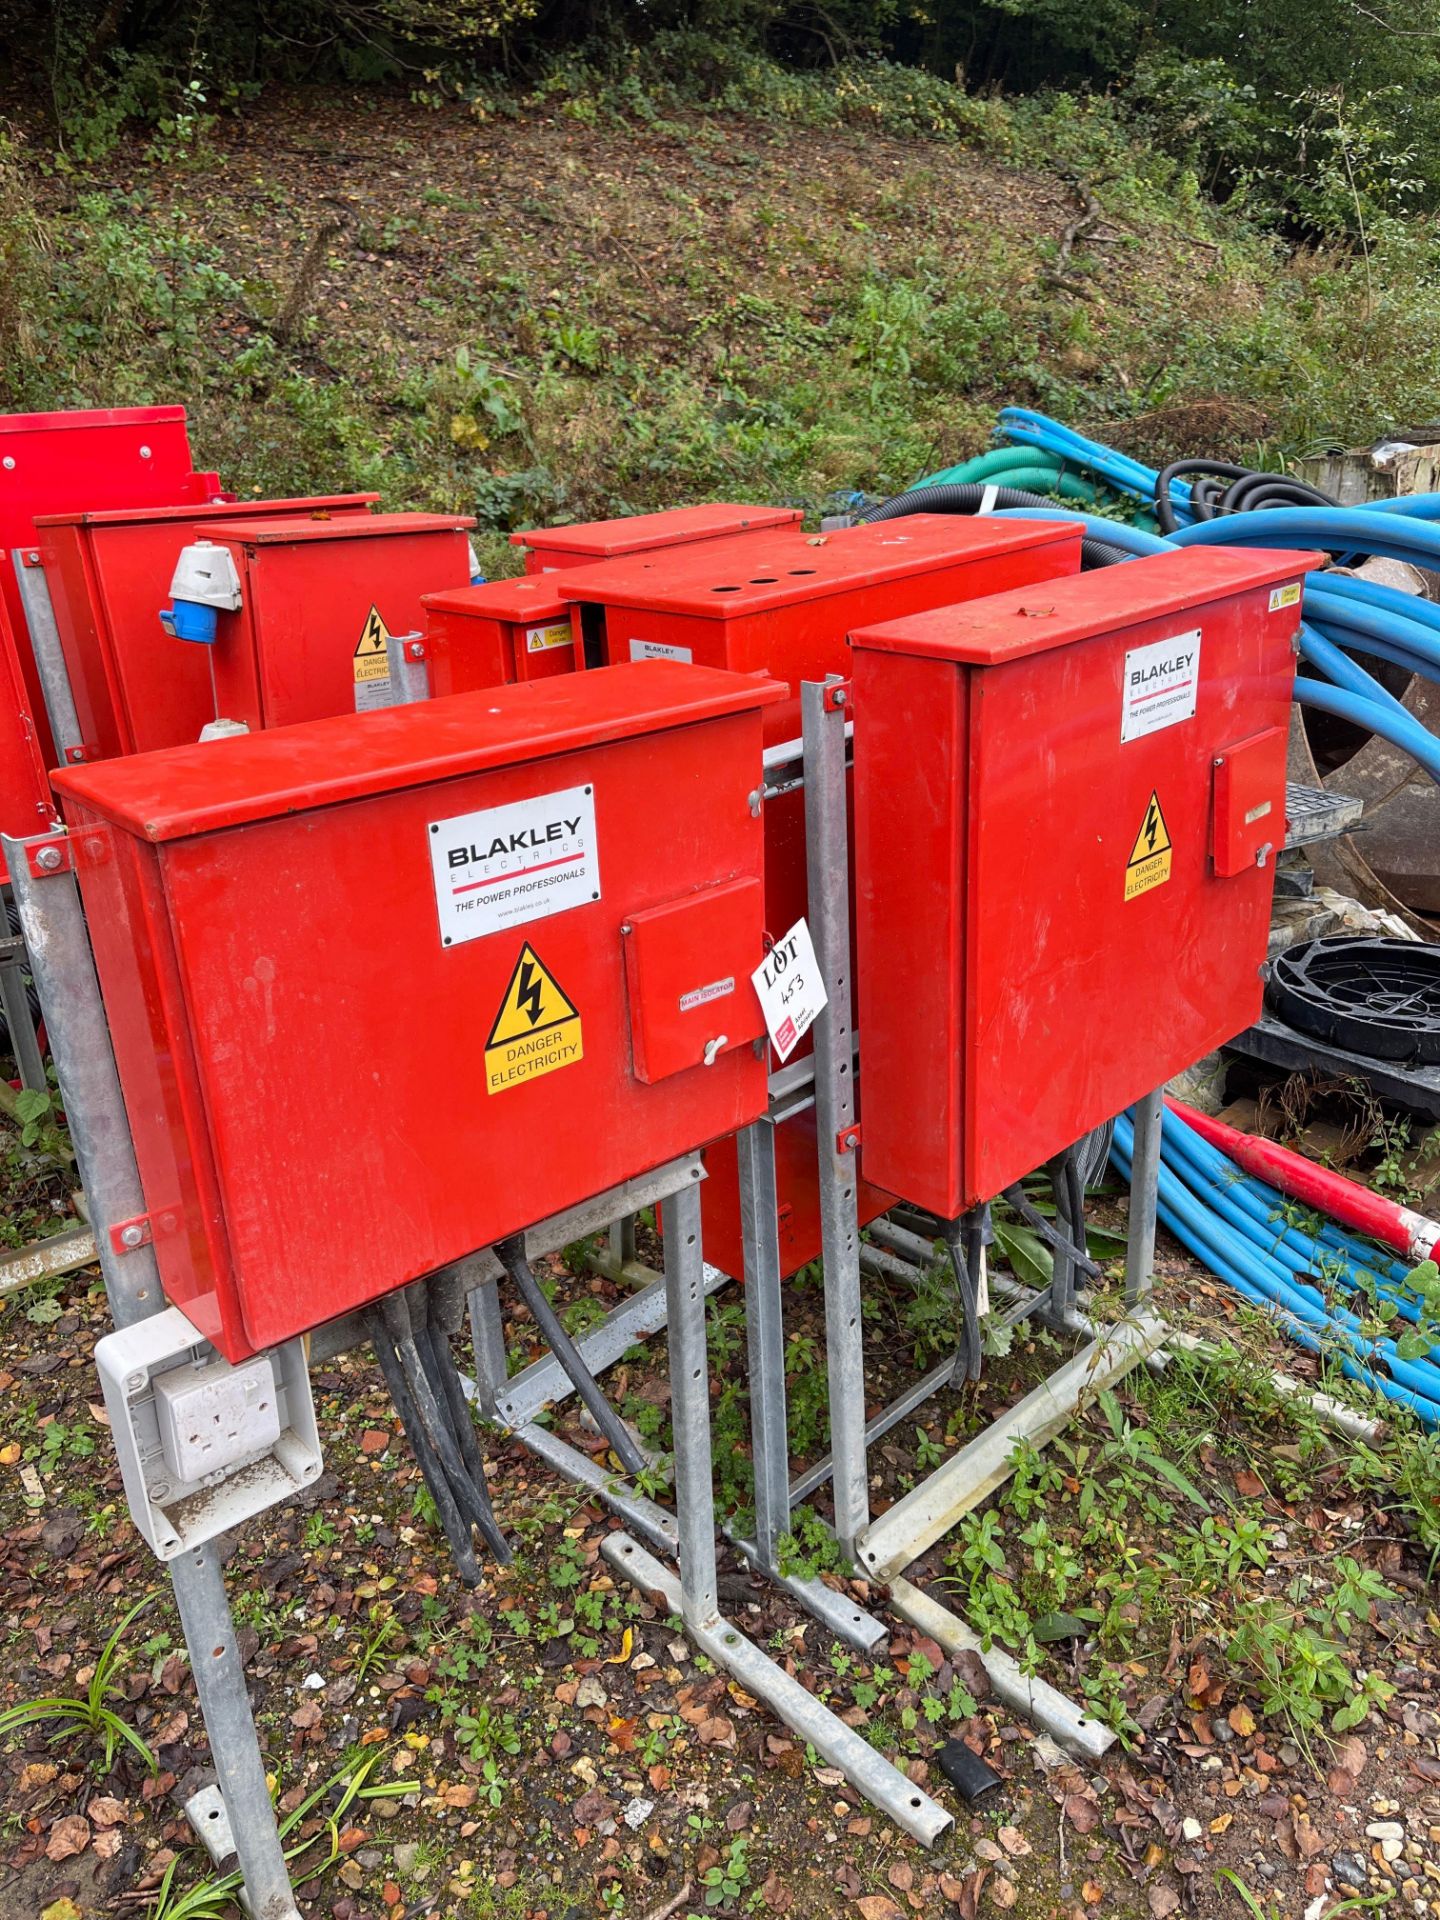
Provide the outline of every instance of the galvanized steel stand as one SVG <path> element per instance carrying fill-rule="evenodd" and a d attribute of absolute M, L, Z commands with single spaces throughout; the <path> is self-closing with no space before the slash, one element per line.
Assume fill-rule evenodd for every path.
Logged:
<path fill-rule="evenodd" d="M 602 1553 L 615 1570 L 680 1617 L 698 1649 L 729 1671 L 902 1828 L 928 1846 L 952 1823 L 952 1816 L 740 1633 L 718 1610 L 704 1276 L 698 1188 L 689 1187 L 667 1204 L 665 1260 L 678 1538 L 678 1578 L 630 1534 L 616 1531 L 602 1543 Z"/>
<path fill-rule="evenodd" d="M 845 762 L 849 685 L 836 677 L 802 686 L 810 925 L 830 1004 L 816 1027 L 815 1077 L 833 1453 L 789 1487 L 792 1502 L 833 1476 L 837 1536 L 860 1566 L 890 1589 L 892 1608 L 950 1652 L 979 1652 L 998 1697 L 1084 1757 L 1097 1758 L 1115 1736 L 1044 1682 L 1027 1676 L 1000 1649 L 986 1649 L 960 1618 L 902 1578 L 914 1561 L 1009 1477 L 1017 1442 L 1041 1446 L 1069 1423 L 1082 1399 L 1121 1377 L 1163 1344 L 1169 1330 L 1148 1308 L 1154 1250 L 1162 1096 L 1154 1092 L 1138 1104 L 1124 1319 L 1103 1330 L 1048 1294 L 993 1281 L 1010 1299 L 1002 1317 L 1012 1321 L 1034 1314 L 1061 1328 L 1090 1336 L 1085 1348 L 874 1521 L 868 1515 L 866 1448 L 954 1378 L 949 1359 L 926 1374 L 867 1424 L 859 1295 L 861 1252 L 854 1159 L 860 1136 L 854 1124 L 855 1057 L 852 1039 L 848 907 L 849 841 Z M 915 1285 L 934 1254 L 928 1243 L 914 1232 L 887 1220 L 871 1228 L 879 1246 L 865 1248 L 865 1265 Z"/>
<path fill-rule="evenodd" d="M 151 1244 L 124 1245 L 119 1229 L 146 1211 L 66 834 L 58 833 L 25 840 L 4 838 L 3 844 L 89 1207 L 112 1318 L 118 1327 L 129 1326 L 165 1308 Z M 171 1561 L 169 1568 L 220 1788 L 220 1808 L 211 1789 L 186 1809 L 212 1856 L 222 1837 L 231 1840 L 244 1881 L 246 1906 L 255 1920 L 299 1920 L 270 1796 L 216 1542 Z"/>

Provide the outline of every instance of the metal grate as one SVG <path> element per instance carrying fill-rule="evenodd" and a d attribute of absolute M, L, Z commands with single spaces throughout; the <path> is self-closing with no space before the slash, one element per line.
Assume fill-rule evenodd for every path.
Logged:
<path fill-rule="evenodd" d="M 1329 793 L 1324 789 L 1288 782 L 1286 790 L 1287 833 L 1284 846 L 1291 848 L 1329 840 L 1347 831 L 1360 820 L 1363 809 L 1363 801 L 1356 797 Z"/>

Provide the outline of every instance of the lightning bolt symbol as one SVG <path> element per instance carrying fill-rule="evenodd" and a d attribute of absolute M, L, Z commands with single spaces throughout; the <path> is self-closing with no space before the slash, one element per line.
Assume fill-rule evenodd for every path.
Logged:
<path fill-rule="evenodd" d="M 1157 806 L 1152 798 L 1147 814 L 1146 822 L 1144 831 L 1148 849 L 1153 852 L 1159 828 L 1159 814 Z"/>
<path fill-rule="evenodd" d="M 534 963 L 527 959 L 522 964 L 516 998 L 516 1005 L 527 1013 L 532 1029 L 537 1025 L 541 1017 L 542 983 Z"/>
<path fill-rule="evenodd" d="M 380 623 L 376 609 L 372 608 L 367 620 L 365 640 L 371 647 L 378 650 L 381 636 L 380 631 Z"/>

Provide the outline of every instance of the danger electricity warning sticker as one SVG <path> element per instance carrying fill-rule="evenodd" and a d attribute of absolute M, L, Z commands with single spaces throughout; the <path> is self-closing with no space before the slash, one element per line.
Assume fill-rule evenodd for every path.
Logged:
<path fill-rule="evenodd" d="M 1172 841 L 1156 791 L 1152 791 L 1126 868 L 1124 898 L 1128 901 L 1170 880 L 1172 865 Z"/>
<path fill-rule="evenodd" d="M 528 942 L 523 945 L 485 1045 L 486 1091 L 492 1095 L 575 1063 L 583 1057 L 581 1014 Z"/>
<path fill-rule="evenodd" d="M 389 647 L 392 636 L 376 605 L 372 604 L 354 649 L 352 658 L 355 708 L 358 713 L 392 705 L 392 692 L 389 670 Z"/>
<path fill-rule="evenodd" d="M 572 629 L 567 621 L 530 627 L 525 630 L 526 653 L 544 652 L 572 645 Z"/>

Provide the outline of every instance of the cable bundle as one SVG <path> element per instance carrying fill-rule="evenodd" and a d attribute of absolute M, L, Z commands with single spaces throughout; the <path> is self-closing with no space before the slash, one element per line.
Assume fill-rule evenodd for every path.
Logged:
<path fill-rule="evenodd" d="M 1440 1344 L 1422 1357 L 1402 1357 L 1395 1339 L 1366 1330 L 1365 1319 L 1374 1323 L 1378 1303 L 1394 1306 L 1395 1321 L 1418 1327 L 1421 1303 L 1405 1283 L 1410 1269 L 1387 1252 L 1361 1241 L 1327 1220 L 1314 1233 L 1296 1220 L 1298 1208 L 1273 1188 L 1249 1176 L 1168 1108 L 1163 1118 L 1158 1215 L 1168 1230 L 1214 1274 L 1248 1301 L 1272 1314 L 1296 1344 L 1337 1360 L 1346 1375 L 1414 1413 L 1426 1425 L 1440 1427 Z M 1128 1114 L 1117 1119 L 1111 1156 L 1118 1171 L 1129 1181 L 1134 1143 L 1133 1121 Z M 1359 1295 L 1365 1314 L 1346 1304 Z"/>
<path fill-rule="evenodd" d="M 1160 472 L 1036 412 L 1011 406 L 1000 413 L 997 430 L 1010 444 L 930 476 L 865 516 L 872 521 L 918 511 L 983 511 L 1077 520 L 1086 528 L 1085 564 L 1098 565 L 1196 543 L 1321 550 L 1345 563 L 1367 555 L 1388 556 L 1432 572 L 1440 569 L 1440 494 L 1413 495 L 1347 509 L 1298 480 L 1209 460 L 1177 460 Z M 1380 682 L 1349 656 L 1358 652 L 1431 680 L 1440 679 L 1440 605 L 1332 570 L 1306 576 L 1300 641 L 1302 657 L 1321 677 L 1297 677 L 1294 696 L 1302 704 L 1359 725 L 1408 753 L 1433 778 L 1440 782 L 1440 741 Z M 1047 502 L 1045 493 L 1094 504 L 1104 490 L 1142 505 L 1132 524 Z M 1032 498 L 1009 497 L 1016 488 Z"/>

